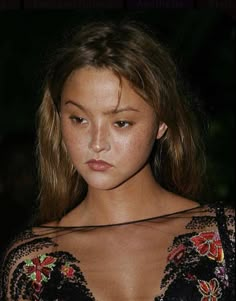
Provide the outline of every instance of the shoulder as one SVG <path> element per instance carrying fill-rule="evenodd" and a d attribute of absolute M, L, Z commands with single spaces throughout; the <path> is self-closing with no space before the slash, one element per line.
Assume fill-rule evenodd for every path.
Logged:
<path fill-rule="evenodd" d="M 234 231 L 235 227 L 235 209 L 231 206 L 222 202 L 217 202 L 213 203 L 200 203 L 195 207 L 188 209 L 184 211 L 186 216 L 190 217 L 190 222 L 187 227 L 189 228 L 201 231 L 202 230 L 220 230 L 224 229 L 224 232 L 227 233 Z"/>
<path fill-rule="evenodd" d="M 228 227 L 226 228 L 233 230 L 235 226 L 235 209 L 232 205 L 223 203 L 224 202 L 219 202 L 217 203 L 216 203 L 209 205 L 210 210 L 214 210 L 218 224 L 221 225 L 226 224 L 224 225 Z"/>
<path fill-rule="evenodd" d="M 53 240 L 55 236 L 52 231 L 48 228 L 41 227 L 38 227 L 34 228 L 30 228 L 26 229 L 15 236 L 15 237 L 6 248 L 5 253 L 4 259 L 6 260 L 10 257 L 15 259 L 15 261 L 19 258 L 20 260 L 27 256 L 31 254 L 35 254 L 43 251 L 44 250 L 54 246 L 55 244 Z"/>
<path fill-rule="evenodd" d="M 234 250 L 235 236 L 235 208 L 229 205 L 226 205 L 222 203 L 218 203 L 215 207 L 217 224 L 222 241 L 223 239 L 224 241 L 224 246 L 232 244 L 232 250 Z"/>
<path fill-rule="evenodd" d="M 23 271 L 29 261 L 40 256 L 40 255 L 51 251 L 56 245 L 53 239 L 53 236 L 49 230 L 45 228 L 30 228 L 23 231 L 16 236 L 3 253 L 3 255 L 0 261 L 0 287 L 3 289 L 0 293 L 0 300 L 13 300 L 8 296 L 12 295 L 12 291 L 14 291 L 14 283 L 19 276 L 21 271 Z"/>
<path fill-rule="evenodd" d="M 193 219 L 193 224 L 195 224 L 196 228 L 201 229 L 201 227 L 204 227 L 204 231 L 217 233 L 222 243 L 222 247 L 224 248 L 225 253 L 229 255 L 229 256 L 233 256 L 235 250 L 234 246 L 235 240 L 235 209 L 231 206 L 222 202 L 213 203 L 201 206 L 201 210 L 199 210 L 200 214 L 195 215 Z"/>

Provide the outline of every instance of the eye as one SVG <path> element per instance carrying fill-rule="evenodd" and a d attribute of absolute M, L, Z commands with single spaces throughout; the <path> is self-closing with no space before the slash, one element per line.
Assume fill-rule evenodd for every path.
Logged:
<path fill-rule="evenodd" d="M 121 128 L 130 127 L 128 126 L 132 125 L 132 123 L 128 121 L 124 120 L 119 121 L 115 122 L 115 126 Z"/>
<path fill-rule="evenodd" d="M 81 117 L 75 116 L 71 115 L 73 116 L 70 116 L 70 120 L 71 119 L 73 123 L 78 124 L 83 124 L 87 123 L 87 120 Z"/>

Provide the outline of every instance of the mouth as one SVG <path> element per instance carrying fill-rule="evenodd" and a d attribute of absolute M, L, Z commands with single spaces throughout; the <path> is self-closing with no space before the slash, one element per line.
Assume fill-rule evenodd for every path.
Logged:
<path fill-rule="evenodd" d="M 91 169 L 95 171 L 104 171 L 112 167 L 112 165 L 107 162 L 102 160 L 97 160 L 94 159 L 90 160 L 86 162 L 90 169 Z"/>

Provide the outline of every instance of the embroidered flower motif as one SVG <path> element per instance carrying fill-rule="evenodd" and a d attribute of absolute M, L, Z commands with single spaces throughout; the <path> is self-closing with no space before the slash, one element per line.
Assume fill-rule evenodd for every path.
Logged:
<path fill-rule="evenodd" d="M 31 260 L 27 259 L 25 262 L 24 269 L 29 278 L 33 281 L 34 281 L 34 286 L 37 291 L 41 290 L 41 286 L 42 282 L 47 282 L 50 277 L 51 271 L 54 269 L 52 268 L 56 265 L 53 263 L 57 260 L 53 257 L 49 256 L 43 254 Z"/>
<path fill-rule="evenodd" d="M 222 245 L 218 233 L 212 232 L 202 232 L 197 235 L 192 237 L 191 239 L 200 255 L 205 256 L 206 256 L 211 259 L 219 262 L 223 262 L 224 256 Z"/>
<path fill-rule="evenodd" d="M 67 263 L 61 267 L 61 271 L 63 275 L 69 278 L 72 278 L 74 275 L 75 271 L 73 267 L 72 267 Z"/>
<path fill-rule="evenodd" d="M 218 281 L 215 277 L 208 282 L 203 280 L 198 280 L 199 286 L 198 285 L 199 290 L 202 295 L 201 301 L 218 301 L 222 294 L 221 293 L 221 289 Z"/>
<path fill-rule="evenodd" d="M 225 267 L 221 266 L 220 267 L 216 267 L 215 272 L 215 273 L 217 277 L 217 278 L 221 280 L 224 286 L 224 287 L 228 287 L 229 285 L 228 276 L 225 271 Z"/>
<path fill-rule="evenodd" d="M 170 252 L 167 258 L 168 261 L 174 261 L 176 264 L 180 262 L 181 258 L 182 259 L 185 252 L 185 248 L 186 249 L 184 245 L 182 244 L 179 245 Z"/>
<path fill-rule="evenodd" d="M 34 280 L 32 285 L 34 289 L 34 290 L 36 293 L 40 293 L 40 292 L 42 289 L 42 284 L 35 281 Z M 35 295 L 33 295 L 36 300 L 37 300 L 37 295 L 33 294 Z"/>
<path fill-rule="evenodd" d="M 196 281 L 197 280 L 196 276 L 190 273 L 188 273 L 185 275 L 185 279 L 189 280 L 190 281 Z"/>

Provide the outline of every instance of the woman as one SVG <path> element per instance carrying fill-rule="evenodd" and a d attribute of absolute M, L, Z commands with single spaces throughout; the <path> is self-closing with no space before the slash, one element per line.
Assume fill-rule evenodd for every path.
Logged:
<path fill-rule="evenodd" d="M 35 225 L 18 236 L 9 248 L 4 260 L 2 271 L 2 300 L 94 300 L 111 301 L 140 300 L 144 301 L 195 300 L 229 300 L 234 296 L 233 241 L 234 227 L 233 210 L 217 205 L 202 205 L 197 201 L 204 169 L 204 157 L 198 121 L 187 99 L 179 88 L 175 65 L 163 46 L 149 33 L 133 22 L 119 22 L 90 23 L 80 29 L 66 46 L 59 50 L 53 60 L 47 76 L 44 95 L 39 111 L 38 142 L 39 173 L 41 186 L 39 214 Z"/>

